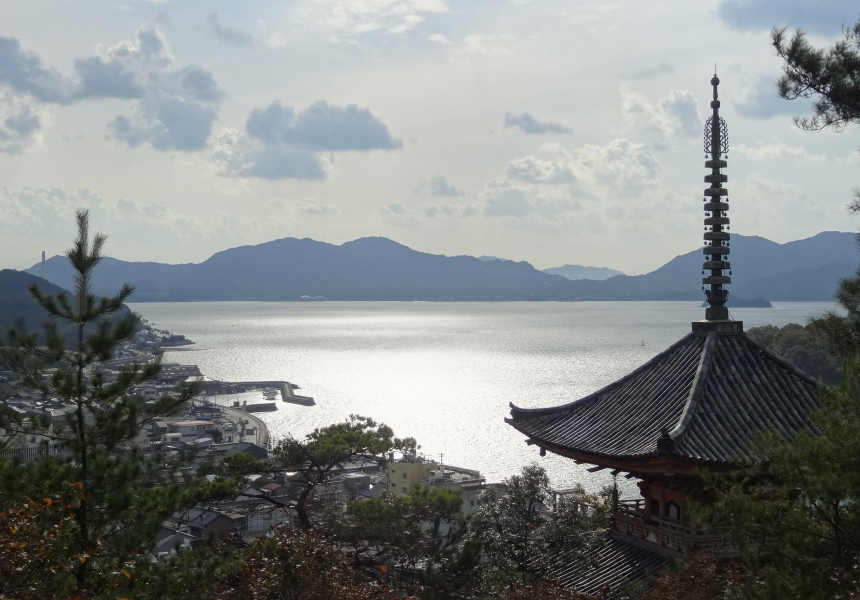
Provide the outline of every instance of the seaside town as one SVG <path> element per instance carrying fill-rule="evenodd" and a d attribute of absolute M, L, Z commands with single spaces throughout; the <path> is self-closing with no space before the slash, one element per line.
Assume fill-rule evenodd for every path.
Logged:
<path fill-rule="evenodd" d="M 298 386 L 288 382 L 225 382 L 207 379 L 197 365 L 163 362 L 156 378 L 128 389 L 129 396 L 146 407 L 162 396 L 172 394 L 183 384 L 194 384 L 199 391 L 176 416 L 150 419 L 131 441 L 147 456 L 162 455 L 169 460 L 185 453 L 191 456 L 188 467 L 196 472 L 231 456 L 243 453 L 260 460 L 268 458 L 272 445 L 266 425 L 255 413 L 275 411 L 279 401 L 313 407 L 314 399 L 294 393 Z M 304 480 L 299 474 L 286 472 L 271 476 L 255 474 L 236 498 L 202 504 L 174 514 L 163 522 L 151 554 L 159 557 L 203 544 L 210 535 L 226 535 L 249 543 L 285 523 L 300 527 L 295 511 L 296 499 L 304 488 Z M 478 471 L 444 464 L 413 451 L 396 457 L 359 456 L 334 465 L 317 493 L 343 512 L 350 501 L 366 498 L 380 498 L 385 492 L 410 495 L 417 486 L 461 491 L 463 516 L 473 513 L 484 490 L 501 484 L 488 484 Z M 189 348 L 195 342 L 155 327 L 144 320 L 141 329 L 117 350 L 116 358 L 99 364 L 99 371 L 108 385 L 117 379 L 122 367 L 152 361 L 156 352 Z M 73 407 L 40 391 L 24 387 L 12 371 L 0 371 L 0 404 L 22 419 L 47 419 L 56 424 L 63 424 Z M 27 462 L 67 454 L 63 448 L 53 442 L 50 430 L 0 451 L 0 458 Z M 261 391 L 266 401 L 249 404 L 232 398 L 250 391 Z M 46 381 L 56 370 L 50 368 L 43 371 Z M 0 428 L 0 443 L 5 434 Z"/>

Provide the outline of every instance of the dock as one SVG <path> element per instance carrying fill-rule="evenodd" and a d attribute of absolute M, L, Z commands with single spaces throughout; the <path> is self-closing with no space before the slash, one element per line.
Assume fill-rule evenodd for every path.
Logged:
<path fill-rule="evenodd" d="M 257 390 L 268 388 L 274 388 L 280 392 L 281 400 L 284 402 L 306 406 L 311 406 L 315 405 L 315 400 L 311 397 L 294 394 L 294 390 L 299 387 L 286 381 L 255 381 L 235 382 L 213 381 L 199 381 L 201 391 L 208 395 L 217 394 L 232 394 L 243 393 L 248 391 Z M 257 410 L 275 410 L 276 408 L 262 408 Z"/>

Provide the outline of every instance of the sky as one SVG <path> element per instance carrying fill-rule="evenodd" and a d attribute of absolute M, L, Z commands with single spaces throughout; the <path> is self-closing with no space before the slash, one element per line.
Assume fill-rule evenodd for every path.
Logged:
<path fill-rule="evenodd" d="M 107 254 L 127 261 L 200 262 L 218 251 L 287 237 L 308 238 L 336 244 L 367 236 L 385 236 L 420 251 L 448 255 L 494 255 L 544 268 L 572 264 L 610 267 L 630 274 L 647 272 L 702 244 L 703 139 L 715 62 L 730 143 L 728 185 L 734 234 L 757 235 L 782 243 L 829 231 L 855 231 L 859 223 L 844 210 L 860 177 L 858 128 L 814 133 L 798 130 L 791 117 L 810 113 L 807 102 L 780 100 L 773 85 L 782 68 L 768 37 L 773 25 L 804 29 L 817 46 L 830 46 L 859 15 L 856 4 L 847 0 L 592 1 L 524 0 L 162 0 L 35 0 L 4 3 L 0 23 L 0 268 L 25 268 L 67 249 L 74 237 L 73 211 L 89 208 L 93 227 L 109 235 Z"/>

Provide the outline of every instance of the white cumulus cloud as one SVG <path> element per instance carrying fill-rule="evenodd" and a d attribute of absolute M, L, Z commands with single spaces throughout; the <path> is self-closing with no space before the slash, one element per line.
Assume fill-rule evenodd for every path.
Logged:
<path fill-rule="evenodd" d="M 643 125 L 659 132 L 668 137 L 694 137 L 700 135 L 703 121 L 699 118 L 698 109 L 698 102 L 689 91 L 671 90 L 668 95 L 654 102 L 641 93 L 634 91 L 629 84 L 624 84 L 619 89 L 622 113 L 628 125 Z"/>
<path fill-rule="evenodd" d="M 288 179 L 323 180 L 334 165 L 334 152 L 397 149 L 402 147 L 402 140 L 392 137 L 386 125 L 368 110 L 353 104 L 344 107 L 318 102 L 300 111 L 276 101 L 264 108 L 252 110 L 247 118 L 244 131 L 227 128 L 218 136 L 211 157 L 222 175 L 273 180 Z"/>
<path fill-rule="evenodd" d="M 778 160 L 793 159 L 816 160 L 822 160 L 822 157 L 815 155 L 810 155 L 805 148 L 797 146 L 792 146 L 779 142 L 771 144 L 767 144 L 756 147 L 752 147 L 742 144 L 737 146 L 736 151 L 742 154 L 752 160 Z"/>

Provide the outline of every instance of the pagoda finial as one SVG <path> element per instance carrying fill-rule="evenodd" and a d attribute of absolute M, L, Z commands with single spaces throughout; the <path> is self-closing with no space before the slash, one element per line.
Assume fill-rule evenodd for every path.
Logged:
<path fill-rule="evenodd" d="M 713 99 L 711 103 L 713 113 L 706 122 L 704 136 L 704 148 L 706 156 L 705 167 L 711 169 L 711 173 L 705 176 L 704 181 L 712 185 L 704 191 L 705 231 L 704 235 L 705 245 L 703 252 L 706 258 L 703 267 L 703 289 L 707 298 L 706 321 L 723 321 L 729 319 L 728 310 L 725 305 L 729 291 L 723 287 L 731 283 L 731 267 L 728 257 L 730 253 L 729 243 L 728 192 L 723 186 L 728 177 L 719 171 L 727 166 L 728 140 L 726 123 L 719 115 L 720 102 L 718 98 L 718 86 L 720 81 L 716 74 L 716 63 L 715 74 L 711 80 L 713 88 Z"/>

